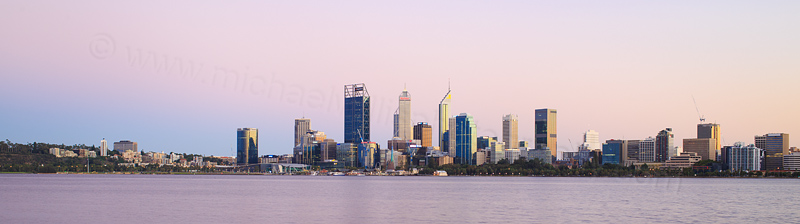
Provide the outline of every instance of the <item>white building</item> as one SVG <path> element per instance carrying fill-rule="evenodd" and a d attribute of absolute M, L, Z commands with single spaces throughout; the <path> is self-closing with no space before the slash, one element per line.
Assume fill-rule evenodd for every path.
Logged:
<path fill-rule="evenodd" d="M 108 151 L 108 147 L 107 142 L 104 138 L 101 140 L 100 147 L 100 156 L 104 157 L 107 156 Z"/>
<path fill-rule="evenodd" d="M 589 130 L 584 133 L 584 141 L 581 147 L 581 149 L 590 150 L 602 150 L 602 145 L 600 142 L 599 133 L 593 130 Z"/>
<path fill-rule="evenodd" d="M 655 161 L 656 157 L 656 139 L 652 137 L 648 137 L 648 138 L 639 142 L 639 162 L 651 162 Z"/>

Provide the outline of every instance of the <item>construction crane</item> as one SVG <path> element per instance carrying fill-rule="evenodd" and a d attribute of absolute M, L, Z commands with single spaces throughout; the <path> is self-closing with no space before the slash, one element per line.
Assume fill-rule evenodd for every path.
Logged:
<path fill-rule="evenodd" d="M 703 117 L 699 110 L 699 107 L 698 107 L 695 99 L 693 95 L 692 96 L 692 97 L 694 104 L 695 105 L 698 116 L 701 123 L 704 122 L 705 122 L 706 119 Z"/>

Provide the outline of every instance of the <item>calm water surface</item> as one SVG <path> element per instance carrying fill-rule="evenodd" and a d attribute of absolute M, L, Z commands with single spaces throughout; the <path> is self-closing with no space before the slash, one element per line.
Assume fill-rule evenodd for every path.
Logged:
<path fill-rule="evenodd" d="M 616 223 L 690 223 L 709 222 L 732 223 L 800 223 L 800 179 L 626 178 L 555 178 L 533 177 L 358 177 L 260 176 L 124 175 L 64 175 L 0 174 L 0 222 L 5 223 L 491 223 L 568 223 L 587 222 Z"/>

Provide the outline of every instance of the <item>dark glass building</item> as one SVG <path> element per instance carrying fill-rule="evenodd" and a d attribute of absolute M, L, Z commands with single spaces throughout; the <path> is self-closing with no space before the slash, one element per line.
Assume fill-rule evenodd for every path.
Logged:
<path fill-rule="evenodd" d="M 254 128 L 238 128 L 237 131 L 237 164 L 241 164 L 245 165 L 252 164 L 258 164 L 258 130 Z"/>
<path fill-rule="evenodd" d="M 353 143 L 370 142 L 370 97 L 364 83 L 359 84 L 345 85 L 345 89 L 344 126 L 344 143 Z"/>
<path fill-rule="evenodd" d="M 472 116 L 466 113 L 462 113 L 449 122 L 456 122 L 455 129 L 449 130 L 449 134 L 455 137 L 455 163 L 474 165 L 473 157 L 477 149 L 477 129 Z M 452 156 L 454 152 L 450 152 Z"/>
<path fill-rule="evenodd" d="M 656 137 L 655 154 L 655 162 L 666 162 L 670 157 L 677 156 L 671 152 L 674 151 L 674 135 L 672 132 L 672 128 L 666 128 L 658 133 Z"/>
<path fill-rule="evenodd" d="M 551 150 L 551 154 L 554 159 L 557 154 L 557 114 L 557 110 L 553 109 L 536 109 L 535 112 L 535 142 L 534 147 L 537 149 L 543 149 L 547 148 Z"/>

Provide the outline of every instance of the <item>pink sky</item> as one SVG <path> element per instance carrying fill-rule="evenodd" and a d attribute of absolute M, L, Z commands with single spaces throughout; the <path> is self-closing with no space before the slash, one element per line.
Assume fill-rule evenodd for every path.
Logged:
<path fill-rule="evenodd" d="M 187 1 L 161 2 L 116 2 L 94 1 L 60 2 L 3 1 L 0 5 L 0 97 L 2 101 L 0 138 L 21 142 L 40 142 L 99 145 L 100 139 L 138 141 L 143 150 L 233 155 L 236 127 L 260 128 L 260 154 L 291 153 L 293 120 L 303 116 L 312 119 L 312 127 L 339 141 L 343 139 L 342 93 L 344 84 L 365 83 L 373 99 L 372 140 L 384 144 L 391 136 L 391 117 L 405 83 L 412 96 L 413 122 L 429 122 L 437 130 L 437 104 L 446 91 L 449 78 L 453 89 L 452 115 L 464 112 L 474 115 L 480 135 L 500 136 L 502 115 L 510 113 L 519 114 L 520 140 L 533 140 L 533 112 L 540 107 L 558 109 L 559 151 L 572 151 L 588 128 L 599 131 L 602 139 L 643 139 L 666 127 L 674 128 L 677 143 L 695 136 L 698 117 L 691 99 L 693 95 L 708 121 L 721 123 L 724 145 L 740 141 L 753 144 L 753 136 L 774 132 L 800 134 L 800 92 L 796 88 L 800 82 L 800 3 L 793 1 L 713 1 L 691 2 L 592 1 L 552 2 L 506 1 L 298 2 L 293 1 L 212 3 Z M 242 74 L 237 82 L 223 78 L 233 73 Z"/>

